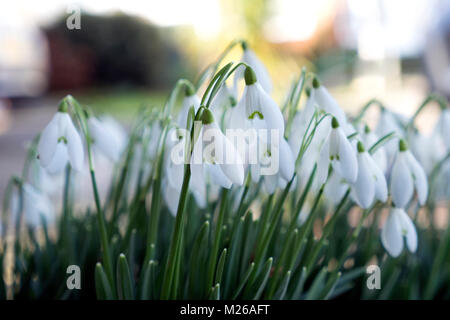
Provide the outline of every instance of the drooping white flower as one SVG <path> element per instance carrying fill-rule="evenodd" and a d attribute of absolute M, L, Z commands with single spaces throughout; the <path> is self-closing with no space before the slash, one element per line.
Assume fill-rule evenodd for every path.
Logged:
<path fill-rule="evenodd" d="M 313 78 L 313 83 L 312 96 L 316 104 L 319 109 L 329 113 L 337 119 L 344 131 L 347 129 L 347 123 L 346 116 L 344 112 L 336 101 L 324 86 L 322 86 L 317 78 Z"/>
<path fill-rule="evenodd" d="M 92 116 L 88 118 L 87 122 L 93 145 L 112 161 L 117 162 L 120 158 L 126 144 L 126 135 L 123 129 L 114 119 L 107 117 L 98 119 Z"/>
<path fill-rule="evenodd" d="M 83 166 L 84 156 L 83 146 L 81 138 L 74 125 L 67 111 L 67 107 L 63 104 L 59 111 L 54 116 L 42 133 L 38 145 L 38 152 L 41 165 L 49 171 L 49 173 L 57 173 L 62 171 L 67 163 L 68 161 L 74 169 L 81 172 Z"/>
<path fill-rule="evenodd" d="M 409 216 L 407 214 L 402 208 L 393 208 L 386 220 L 381 232 L 381 240 L 384 247 L 392 257 L 398 257 L 403 250 L 404 242 L 403 237 L 405 237 L 407 246 L 411 252 L 415 252 L 417 248 L 417 235 L 415 227 Z"/>
<path fill-rule="evenodd" d="M 195 90 L 190 86 L 186 86 L 185 96 L 183 99 L 180 113 L 179 113 L 177 121 L 179 127 L 182 128 L 186 129 L 187 122 L 189 110 L 193 105 L 196 113 L 200 105 L 201 101 L 201 100 L 195 92 Z"/>
<path fill-rule="evenodd" d="M 337 173 L 340 176 L 350 183 L 354 183 L 356 181 L 358 170 L 358 164 L 356 155 L 356 151 L 347 138 L 338 121 L 334 116 L 331 122 L 331 130 L 320 152 L 317 169 L 317 182 L 321 185 L 327 181 L 329 163 Z"/>
<path fill-rule="evenodd" d="M 338 174 L 334 171 L 333 171 L 330 176 L 325 186 L 324 190 L 324 194 L 327 200 L 328 200 L 334 205 L 336 205 L 341 201 L 349 187 L 348 183 Z"/>
<path fill-rule="evenodd" d="M 440 138 L 436 131 L 431 134 L 432 135 L 427 136 L 415 130 L 408 135 L 408 140 L 410 144 L 411 151 L 427 173 L 431 173 L 431 172 L 434 167 L 440 160 L 444 158 L 446 154 L 444 142 Z"/>
<path fill-rule="evenodd" d="M 380 169 L 384 174 L 386 174 L 388 165 L 387 160 L 387 155 L 384 146 L 380 146 L 372 155 L 372 157 Z M 363 129 L 364 130 L 360 130 L 360 136 L 362 141 L 364 145 L 368 148 L 372 147 L 379 139 L 380 137 L 377 136 L 375 132 L 371 131 L 369 127 L 366 124 Z"/>
<path fill-rule="evenodd" d="M 380 138 L 392 132 L 396 132 L 396 136 L 404 137 L 404 131 L 400 124 L 400 120 L 396 118 L 397 115 L 390 111 L 386 109 L 382 109 L 375 132 L 378 138 Z M 390 167 L 394 159 L 397 149 L 398 143 L 398 139 L 394 138 L 384 144 L 383 148 L 385 149 L 387 157 L 387 167 Z"/>
<path fill-rule="evenodd" d="M 352 186 L 352 195 L 360 207 L 367 208 L 373 203 L 374 199 L 377 199 L 383 202 L 387 200 L 388 193 L 386 180 L 384 174 L 372 158 L 370 154 L 366 151 L 362 143 L 358 141 L 357 147 L 358 173 L 356 181 Z"/>
<path fill-rule="evenodd" d="M 23 195 L 23 205 L 22 209 L 23 215 L 25 219 L 26 224 L 31 227 L 35 227 L 40 226 L 43 217 L 47 223 L 52 222 L 55 216 L 54 208 L 49 198 L 43 193 L 31 185 L 27 183 L 23 183 L 22 187 Z M 20 200 L 18 190 L 15 189 L 12 195 L 11 208 L 13 215 L 13 219 L 16 219 L 19 213 L 20 208 L 19 203 Z"/>
<path fill-rule="evenodd" d="M 247 67 L 245 70 L 244 75 L 246 85 L 243 93 L 242 98 L 232 112 L 230 120 L 230 125 L 234 128 L 248 129 L 249 127 L 253 128 L 270 130 L 274 129 L 279 131 L 280 136 L 284 136 L 284 120 L 281 111 L 276 103 L 262 88 L 258 81 L 255 73 L 252 69 Z"/>
<path fill-rule="evenodd" d="M 163 185 L 166 185 L 163 191 L 170 194 L 164 194 L 164 198 L 167 203 L 170 210 L 175 216 L 184 177 L 186 147 L 187 147 L 186 141 L 189 136 L 188 131 L 178 128 L 173 128 L 168 133 L 166 144 L 166 149 L 164 157 L 164 175 Z M 197 204 L 200 208 L 204 208 L 206 205 L 206 187 L 207 181 L 194 183 L 190 179 L 190 189 L 193 194 Z"/>
<path fill-rule="evenodd" d="M 251 67 L 255 72 L 257 78 L 265 92 L 270 94 L 272 90 L 272 82 L 269 73 L 264 65 L 256 55 L 248 46 L 244 41 L 242 44 L 243 55 L 241 60 Z M 242 76 L 242 74 L 236 73 L 236 77 Z"/>
<path fill-rule="evenodd" d="M 254 182 L 257 183 L 261 177 L 263 178 L 264 186 L 267 193 L 271 194 L 275 192 L 278 187 L 282 188 L 290 181 L 294 174 L 295 168 L 295 160 L 290 147 L 286 140 L 282 137 L 273 141 L 268 145 L 267 140 L 260 139 L 259 141 L 258 150 L 259 156 L 256 163 L 250 164 L 251 170 L 251 177 Z M 267 170 L 267 174 L 262 169 L 262 167 L 267 167 L 272 168 Z M 273 144 L 277 141 L 277 145 Z"/>
<path fill-rule="evenodd" d="M 204 169 L 208 170 L 213 182 L 225 188 L 230 188 L 233 184 L 242 185 L 244 181 L 244 171 L 243 162 L 240 156 L 231 141 L 224 135 L 215 122 L 213 114 L 209 109 L 204 109 L 202 116 L 202 121 L 203 125 L 194 146 L 190 164 L 191 166 L 192 182 L 194 190 L 199 190 L 203 188 L 205 181 Z"/>
<path fill-rule="evenodd" d="M 424 170 L 409 150 L 405 141 L 401 139 L 399 142 L 398 151 L 392 168 L 390 184 L 390 193 L 391 191 L 393 201 L 396 207 L 404 209 L 413 196 L 414 188 L 417 192 L 418 198 L 421 205 L 425 203 L 428 193 L 428 184 L 426 175 Z"/>

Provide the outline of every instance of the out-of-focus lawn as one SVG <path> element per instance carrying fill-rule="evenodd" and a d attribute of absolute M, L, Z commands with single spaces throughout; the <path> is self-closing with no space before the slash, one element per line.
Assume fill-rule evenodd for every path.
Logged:
<path fill-rule="evenodd" d="M 151 108 L 162 108 L 169 93 L 166 91 L 152 91 L 141 89 L 132 89 L 91 89 L 73 93 L 73 96 L 81 103 L 91 108 L 98 114 L 107 113 L 117 118 L 122 122 L 128 123 L 135 118 L 139 109 L 143 106 Z"/>

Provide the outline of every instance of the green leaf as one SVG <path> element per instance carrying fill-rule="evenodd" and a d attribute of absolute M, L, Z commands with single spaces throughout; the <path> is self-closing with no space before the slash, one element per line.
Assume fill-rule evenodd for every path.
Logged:
<path fill-rule="evenodd" d="M 220 284 L 221 283 L 222 275 L 224 268 L 224 267 L 226 260 L 227 253 L 227 249 L 225 248 L 220 256 L 216 272 L 215 281 L 216 284 Z"/>
<path fill-rule="evenodd" d="M 141 300 L 146 300 L 150 299 L 153 295 L 154 292 L 155 280 L 153 276 L 154 272 L 154 270 L 156 267 L 156 263 L 154 260 L 150 260 L 145 268 L 144 272 L 143 283 L 141 291 Z"/>
<path fill-rule="evenodd" d="M 105 272 L 101 263 L 97 263 L 96 265 L 95 272 L 95 278 L 96 290 L 97 298 L 99 299 L 103 299 L 110 300 L 114 299 L 113 293 Z"/>
<path fill-rule="evenodd" d="M 124 254 L 120 254 L 118 259 L 117 268 L 117 287 L 119 299 L 123 299 L 130 300 L 134 299 L 134 287 L 132 279 L 127 260 Z"/>

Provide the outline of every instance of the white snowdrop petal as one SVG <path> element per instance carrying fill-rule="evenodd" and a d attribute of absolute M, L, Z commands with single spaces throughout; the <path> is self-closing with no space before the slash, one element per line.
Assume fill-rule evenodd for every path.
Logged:
<path fill-rule="evenodd" d="M 320 152 L 319 157 L 317 164 L 317 168 L 316 179 L 317 182 L 320 186 L 326 182 L 328 176 L 329 166 L 329 160 L 330 154 L 329 149 L 330 149 L 328 141 L 323 145 L 323 146 Z"/>
<path fill-rule="evenodd" d="M 324 193 L 327 199 L 331 201 L 334 205 L 338 204 L 341 201 L 345 194 L 348 188 L 348 185 L 344 184 L 343 181 L 342 177 L 341 177 L 334 171 L 333 171 L 324 189 Z"/>
<path fill-rule="evenodd" d="M 57 112 L 42 132 L 39 141 L 37 148 L 40 162 L 43 167 L 47 167 L 50 163 L 56 150 L 56 147 L 58 143 L 58 139 L 60 138 L 59 125 L 59 120 L 61 113 Z"/>
<path fill-rule="evenodd" d="M 280 174 L 282 178 L 288 181 L 291 180 L 295 170 L 295 160 L 292 153 L 291 149 L 288 144 L 284 138 L 280 138 L 280 151 L 279 155 L 280 169 Z"/>
<path fill-rule="evenodd" d="M 264 178 L 264 185 L 265 189 L 268 194 L 273 194 L 276 190 L 278 186 L 278 177 L 275 173 L 275 175 L 265 175 Z"/>
<path fill-rule="evenodd" d="M 245 106 L 244 101 L 240 100 L 237 105 L 233 108 L 231 109 L 230 114 L 229 123 L 227 124 L 227 128 L 234 129 L 244 129 L 244 130 L 249 126 L 246 119 Z M 245 91 L 248 88 L 246 87 Z"/>
<path fill-rule="evenodd" d="M 195 189 L 203 194 L 203 190 L 205 187 L 206 182 L 204 176 L 202 158 L 202 153 L 201 132 L 200 135 L 196 143 L 195 143 L 190 163 L 191 172 L 191 176 L 190 183 L 193 189 Z"/>
<path fill-rule="evenodd" d="M 251 174 L 251 178 L 254 183 L 258 183 L 260 178 L 260 165 L 258 164 L 251 164 L 250 166 Z"/>
<path fill-rule="evenodd" d="M 346 118 L 344 111 L 341 109 L 336 101 L 324 86 L 320 86 L 319 88 L 313 90 L 315 99 L 320 108 L 331 114 L 336 117 L 341 126 L 343 126 L 347 123 Z"/>
<path fill-rule="evenodd" d="M 215 165 L 213 165 L 205 164 L 205 165 L 209 171 L 210 174 L 212 179 L 212 182 L 221 186 L 227 189 L 231 188 L 232 184 L 232 181 L 227 177 L 219 166 Z"/>
<path fill-rule="evenodd" d="M 424 170 L 418 162 L 411 153 L 410 151 L 406 151 L 406 160 L 413 176 L 415 186 L 417 191 L 419 202 L 422 205 L 424 205 L 427 199 L 428 191 L 428 184 L 426 175 Z"/>
<path fill-rule="evenodd" d="M 374 159 L 369 155 L 368 155 L 367 159 L 368 161 L 370 170 L 375 182 L 375 197 L 382 202 L 386 202 L 388 196 L 388 192 L 386 179 L 383 173 Z"/>
<path fill-rule="evenodd" d="M 177 122 L 179 127 L 182 128 L 186 128 L 189 110 L 193 105 L 196 113 L 201 103 L 201 102 L 200 98 L 195 94 L 191 96 L 185 96 L 182 102 L 182 105 L 181 110 L 178 116 Z"/>
<path fill-rule="evenodd" d="M 338 149 L 339 158 L 338 162 L 340 163 L 341 174 L 348 182 L 353 183 L 355 182 L 357 177 L 358 171 L 358 164 L 356 156 L 356 150 L 348 140 L 345 135 L 343 131 L 338 128 L 336 129 L 339 141 L 338 144 L 339 151 Z"/>
<path fill-rule="evenodd" d="M 256 55 L 252 50 L 247 48 L 243 54 L 242 61 L 248 64 L 254 71 L 256 75 L 257 80 L 261 85 L 265 92 L 270 93 L 272 90 L 272 82 L 269 74 L 266 68 Z"/>
<path fill-rule="evenodd" d="M 398 257 L 403 249 L 403 240 L 401 232 L 401 228 L 399 218 L 395 211 L 389 212 L 389 214 L 382 229 L 381 234 L 381 240 L 384 247 L 387 251 L 392 257 Z"/>
<path fill-rule="evenodd" d="M 406 238 L 406 243 L 408 248 L 411 252 L 415 252 L 417 248 L 418 241 L 417 234 L 415 227 L 411 219 L 403 209 L 396 209 L 397 213 L 398 212 L 401 229 L 402 233 Z"/>
<path fill-rule="evenodd" d="M 120 156 L 119 149 L 120 143 L 114 139 L 114 135 L 110 134 L 103 126 L 100 121 L 92 117 L 88 118 L 88 125 L 90 134 L 93 140 L 93 144 L 105 155 L 112 161 L 118 161 Z"/>
<path fill-rule="evenodd" d="M 255 105 L 254 108 L 259 107 L 262 114 L 264 118 L 263 119 L 266 124 L 266 129 L 270 130 L 274 129 L 279 131 L 278 134 L 281 138 L 284 134 L 284 120 L 281 111 L 276 103 L 261 87 L 257 82 L 251 86 L 256 86 L 258 90 L 259 100 L 260 105 Z"/>
<path fill-rule="evenodd" d="M 371 171 L 370 166 L 367 159 L 368 155 L 366 152 L 358 154 L 358 173 L 356 181 L 353 186 L 354 188 L 355 196 L 357 197 L 359 205 L 363 208 L 368 208 L 372 203 L 374 199 L 375 193 L 375 187 L 374 178 Z"/>
<path fill-rule="evenodd" d="M 399 152 L 393 166 L 391 174 L 390 189 L 393 201 L 396 207 L 403 208 L 405 207 L 412 197 L 414 189 L 413 186 L 413 180 L 404 152 Z"/>
<path fill-rule="evenodd" d="M 163 195 L 164 201 L 165 201 L 170 213 L 175 217 L 177 212 L 178 205 L 180 196 L 180 191 L 173 187 L 163 179 L 162 183 L 163 187 Z"/>
<path fill-rule="evenodd" d="M 63 143 L 65 142 L 61 142 L 56 145 L 56 150 L 51 161 L 45 169 L 48 173 L 52 175 L 57 174 L 63 171 L 68 161 L 68 155 L 67 146 Z"/>
<path fill-rule="evenodd" d="M 84 159 L 84 154 L 82 141 L 80 136 L 78 132 L 75 128 L 70 118 L 65 121 L 65 129 L 67 141 L 68 154 L 70 163 L 73 168 L 78 171 L 82 171 Z"/>

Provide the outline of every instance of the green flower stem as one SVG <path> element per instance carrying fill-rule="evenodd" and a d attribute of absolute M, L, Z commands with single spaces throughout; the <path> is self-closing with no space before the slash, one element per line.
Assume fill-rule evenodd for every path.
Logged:
<path fill-rule="evenodd" d="M 150 216 L 148 228 L 147 239 L 147 245 L 146 254 L 144 262 L 145 263 L 154 258 L 150 256 L 150 249 L 153 244 L 156 248 L 160 214 L 161 192 L 161 188 L 164 158 L 166 136 L 168 131 L 168 127 L 166 125 L 160 138 L 160 151 L 157 158 L 156 169 L 152 193 L 152 199 L 150 211 Z"/>
<path fill-rule="evenodd" d="M 294 86 L 288 104 L 288 114 L 285 133 L 286 133 L 286 138 L 287 138 L 291 128 L 293 119 L 294 119 L 298 106 L 304 87 L 304 85 L 306 81 L 306 69 L 304 66 L 302 69 L 298 80 Z"/>
<path fill-rule="evenodd" d="M 197 81 L 196 82 L 196 87 L 200 87 L 208 77 L 208 74 L 214 75 L 222 61 L 235 46 L 240 44 L 244 41 L 239 39 L 240 40 L 235 40 L 230 43 L 220 55 L 216 61 L 205 68 L 205 70 L 201 72 L 199 77 Z"/>
<path fill-rule="evenodd" d="M 65 178 L 64 190 L 63 195 L 63 210 L 61 231 L 62 235 L 60 235 L 62 239 L 64 239 L 66 247 L 67 247 L 69 255 L 69 264 L 75 263 L 75 254 L 72 239 L 70 224 L 71 209 L 70 206 L 70 188 L 71 180 L 70 182 L 71 172 L 71 167 L 69 163 L 66 167 Z"/>
<path fill-rule="evenodd" d="M 447 107 L 447 99 L 444 97 L 435 93 L 431 93 L 433 94 L 428 95 L 419 107 L 411 118 L 408 124 L 407 128 L 409 129 L 413 127 L 414 123 L 414 122 L 417 117 L 425 108 L 428 105 L 432 102 L 437 102 L 442 110 L 445 110 Z"/>
<path fill-rule="evenodd" d="M 176 217 L 175 223 L 175 227 L 172 234 L 172 238 L 170 243 L 168 256 L 166 266 L 164 273 L 162 286 L 161 299 L 166 300 L 169 298 L 176 266 L 176 259 L 178 248 L 181 244 L 182 230 L 184 224 L 185 216 L 185 210 L 186 200 L 188 192 L 188 188 L 191 175 L 190 165 L 186 163 L 182 187 L 179 200 Z"/>
<path fill-rule="evenodd" d="M 193 85 L 189 80 L 185 79 L 179 79 L 172 90 L 164 106 L 163 113 L 163 118 L 166 119 L 169 117 L 172 111 L 178 97 L 180 93 L 185 87 L 193 87 Z"/>
<path fill-rule="evenodd" d="M 103 253 L 103 263 L 105 267 L 105 271 L 111 286 L 116 293 L 115 286 L 114 275 L 110 251 L 109 244 L 109 240 L 106 227 L 106 220 L 102 208 L 98 191 L 93 160 L 92 147 L 92 141 L 88 127 L 84 111 L 77 101 L 70 95 L 64 98 L 73 109 L 79 121 L 80 126 L 83 131 L 86 140 L 88 157 L 89 167 L 92 185 L 97 212 L 97 220 L 101 241 Z"/>
<path fill-rule="evenodd" d="M 223 189 L 221 197 L 221 204 L 219 209 L 219 213 L 217 219 L 217 223 L 215 229 L 214 235 L 215 235 L 211 252 L 208 265 L 209 265 L 206 284 L 207 292 L 208 293 L 213 284 L 215 269 L 217 261 L 216 262 L 219 249 L 225 212 L 226 204 L 227 206 L 228 189 Z"/>
<path fill-rule="evenodd" d="M 377 99 L 371 99 L 365 104 L 359 113 L 355 118 L 353 121 L 354 124 L 356 124 L 360 122 L 369 108 L 373 105 L 377 105 L 380 109 L 384 109 L 385 108 L 382 102 Z"/>

